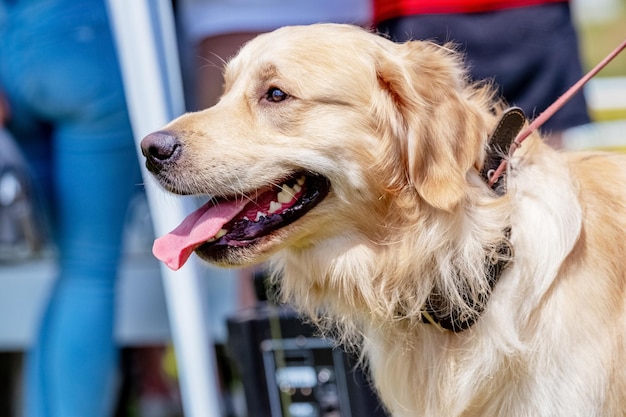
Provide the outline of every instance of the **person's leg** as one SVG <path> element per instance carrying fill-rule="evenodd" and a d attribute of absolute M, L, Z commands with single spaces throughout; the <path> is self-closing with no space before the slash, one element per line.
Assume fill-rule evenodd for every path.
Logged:
<path fill-rule="evenodd" d="M 63 63 L 54 62 L 52 76 L 40 76 L 41 86 L 31 98 L 39 116 L 52 122 L 54 126 L 52 145 L 52 193 L 54 209 L 54 227 L 59 259 L 59 275 L 53 290 L 34 345 L 27 358 L 25 397 L 25 416 L 30 417 L 106 417 L 111 415 L 115 402 L 118 351 L 113 335 L 116 281 L 125 217 L 130 198 L 139 189 L 139 167 L 114 52 L 110 38 L 96 36 L 102 28 L 94 28 L 93 37 L 78 39 L 75 44 L 66 45 Z"/>
<path fill-rule="evenodd" d="M 55 179 L 57 186 L 58 240 L 60 260 L 60 274 L 53 291 L 28 370 L 28 380 L 32 382 L 26 406 L 42 406 L 47 410 L 29 414 L 40 416 L 105 416 L 110 409 L 115 387 L 115 374 L 117 367 L 117 348 L 113 339 L 115 296 L 115 286 L 123 224 L 128 202 L 137 185 L 132 167 L 137 165 L 134 149 L 130 147 L 102 151 L 76 150 L 65 144 L 63 151 L 57 151 Z"/>

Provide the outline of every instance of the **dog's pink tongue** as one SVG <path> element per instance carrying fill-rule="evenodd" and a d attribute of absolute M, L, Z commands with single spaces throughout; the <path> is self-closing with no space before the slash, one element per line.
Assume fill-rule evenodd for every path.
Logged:
<path fill-rule="evenodd" d="M 171 270 L 177 270 L 182 267 L 197 247 L 214 237 L 223 226 L 240 212 L 246 204 L 245 198 L 238 201 L 220 202 L 218 206 L 211 202 L 206 204 L 186 217 L 180 225 L 171 232 L 155 240 L 152 251 L 155 257 L 164 262 Z"/>

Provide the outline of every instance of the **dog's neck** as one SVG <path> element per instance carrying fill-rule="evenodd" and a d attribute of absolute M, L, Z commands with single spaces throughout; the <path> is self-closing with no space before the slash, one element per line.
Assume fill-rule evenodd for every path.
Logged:
<path fill-rule="evenodd" d="M 456 213 L 450 214 L 426 207 L 413 208 L 410 202 L 415 200 L 414 191 L 408 187 L 403 197 L 376 200 L 376 204 L 393 204 L 381 208 L 382 212 L 405 213 L 399 215 L 397 224 L 388 223 L 380 230 L 381 236 L 356 233 L 346 233 L 325 241 L 323 245 L 289 249 L 275 256 L 272 263 L 277 276 L 282 276 L 281 291 L 285 301 L 293 303 L 316 322 L 322 321 L 348 328 L 344 333 L 359 334 L 362 327 L 374 327 L 391 323 L 430 326 L 455 331 L 462 331 L 472 326 L 483 313 L 491 293 L 511 258 L 512 251 L 509 237 L 508 194 L 501 195 L 502 185 L 490 192 L 486 184 L 487 177 L 478 172 L 488 173 L 490 165 L 497 165 L 517 131 L 501 121 L 496 126 L 490 142 L 484 164 L 469 179 L 468 198 L 474 202 Z M 405 262 L 397 262 L 397 254 L 401 254 Z M 437 236 L 441 239 L 434 242 L 431 236 Z M 519 125 L 521 118 L 513 116 Z"/>
<path fill-rule="evenodd" d="M 482 313 L 490 294 L 510 260 L 512 255 L 512 249 L 509 241 L 510 229 L 506 229 L 504 234 L 505 238 L 498 246 L 496 250 L 496 257 L 491 254 L 486 254 L 484 264 L 485 276 L 488 282 L 489 290 L 474 295 L 467 291 L 463 292 L 463 300 L 474 314 L 469 314 L 454 306 L 448 307 L 448 313 L 440 313 L 446 310 L 445 305 L 447 304 L 436 291 L 432 292 L 428 298 L 421 313 L 423 322 L 432 324 L 443 331 L 449 331 L 458 332 L 466 330 L 471 327 Z M 504 111 L 488 140 L 484 164 L 479 173 L 487 185 L 502 160 L 507 155 L 512 144 L 526 122 L 525 114 L 520 108 L 514 107 Z M 496 194 L 501 196 L 506 193 L 506 177 L 502 175 L 491 187 Z"/>
<path fill-rule="evenodd" d="M 437 291 L 431 292 L 421 312 L 423 323 L 429 323 L 435 326 L 442 331 L 460 332 L 469 329 L 478 319 L 483 312 L 492 291 L 499 279 L 502 273 L 512 258 L 512 249 L 508 239 L 510 235 L 510 230 L 505 230 L 505 239 L 498 246 L 495 254 L 485 254 L 484 270 L 489 287 L 486 291 L 474 294 L 467 290 L 462 293 L 463 298 L 466 304 L 474 314 L 468 313 L 466 309 L 462 309 L 455 305 L 445 308 L 449 303 L 440 296 Z"/>

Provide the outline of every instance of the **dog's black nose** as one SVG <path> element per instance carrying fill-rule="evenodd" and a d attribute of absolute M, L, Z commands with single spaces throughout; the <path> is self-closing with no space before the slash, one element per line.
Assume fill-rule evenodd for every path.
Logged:
<path fill-rule="evenodd" d="M 147 135 L 141 142 L 141 147 L 143 155 L 146 157 L 146 166 L 151 172 L 156 173 L 160 171 L 164 165 L 176 161 L 180 154 L 181 145 L 176 136 L 166 131 L 159 131 Z"/>

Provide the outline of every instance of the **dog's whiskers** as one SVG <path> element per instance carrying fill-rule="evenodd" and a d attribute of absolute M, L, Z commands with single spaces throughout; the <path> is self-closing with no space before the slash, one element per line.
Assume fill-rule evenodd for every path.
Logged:
<path fill-rule="evenodd" d="M 227 61 L 215 53 L 211 52 L 209 53 L 219 60 L 220 64 L 214 62 L 206 57 L 200 56 L 198 56 L 198 58 L 206 63 L 206 65 L 204 65 L 200 68 L 214 68 L 222 70 L 222 68 L 226 65 Z"/>

